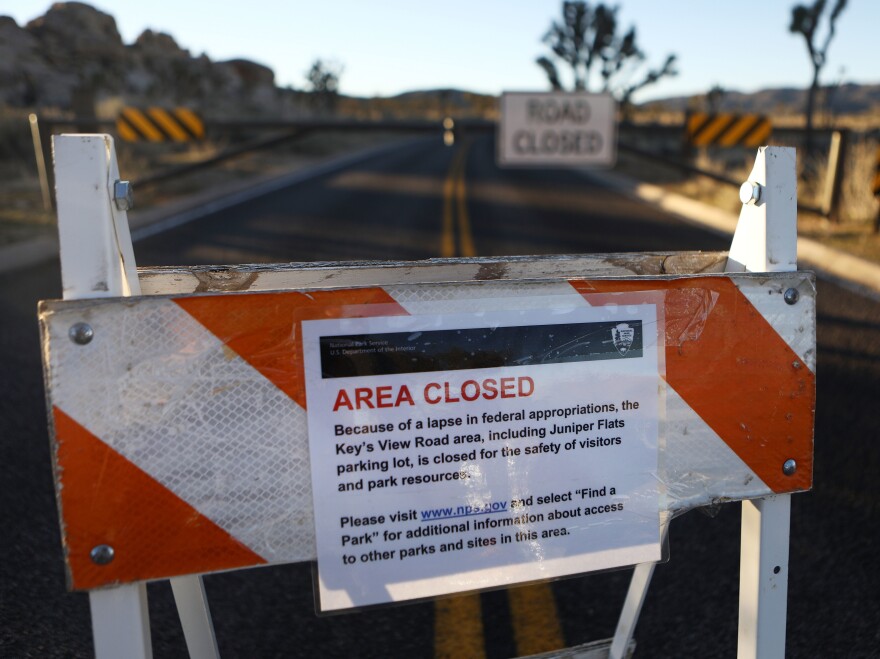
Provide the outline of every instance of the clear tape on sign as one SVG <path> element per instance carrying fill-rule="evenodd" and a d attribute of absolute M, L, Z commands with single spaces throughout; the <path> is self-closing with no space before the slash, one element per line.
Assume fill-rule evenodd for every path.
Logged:
<path fill-rule="evenodd" d="M 378 575 L 386 562 L 395 581 L 365 583 L 364 590 L 386 592 L 379 599 L 357 594 L 358 576 L 345 583 L 343 599 L 325 598 L 330 608 L 444 594 L 444 580 L 463 590 L 550 578 L 622 564 L 630 548 L 650 546 L 651 559 L 659 558 L 659 514 L 713 503 L 810 488 L 814 382 L 811 363 L 803 361 L 815 299 L 809 274 L 791 273 L 776 288 L 801 286 L 800 308 L 768 312 L 777 296 L 764 280 L 748 275 L 646 280 L 495 281 L 295 292 L 199 295 L 42 303 L 40 315 L 52 418 L 57 487 L 71 588 L 79 589 L 266 564 L 307 561 L 322 555 L 353 557 Z M 597 510 L 622 503 L 653 502 L 652 512 L 629 527 L 602 539 L 601 529 L 621 510 Z M 98 566 L 89 555 L 94 546 L 112 545 L 114 561 Z M 651 464 L 624 492 L 627 462 Z M 415 529 L 463 523 L 470 529 L 426 536 Z M 71 340 L 71 327 L 86 322 L 93 332 L 88 343 Z M 443 563 L 425 555 L 399 555 L 423 545 L 449 556 Z M 422 514 L 449 508 L 456 520 L 422 521 Z M 798 473 L 783 476 L 779 467 L 788 456 L 798 460 Z M 594 545 L 571 542 L 578 532 L 596 536 Z M 639 530 L 650 527 L 651 542 L 640 542 Z M 402 533 L 397 541 L 386 540 L 383 532 Z M 327 573 L 329 591 L 340 575 Z M 784 443 L 768 441 L 781 432 Z"/>

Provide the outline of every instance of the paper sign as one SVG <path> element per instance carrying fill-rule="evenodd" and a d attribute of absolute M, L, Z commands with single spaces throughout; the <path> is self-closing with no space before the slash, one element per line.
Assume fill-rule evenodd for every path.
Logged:
<path fill-rule="evenodd" d="M 662 396 L 657 305 L 626 306 L 346 319 L 303 322 L 303 334 L 309 434 L 317 542 L 320 608 L 325 611 L 420 598 L 557 577 L 660 559 L 658 451 Z"/>

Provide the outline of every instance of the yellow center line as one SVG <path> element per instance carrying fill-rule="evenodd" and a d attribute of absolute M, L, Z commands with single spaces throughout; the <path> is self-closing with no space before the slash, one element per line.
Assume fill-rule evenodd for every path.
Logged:
<path fill-rule="evenodd" d="M 548 582 L 534 585 L 518 588 L 512 588 L 507 590 L 512 625 L 518 656 L 526 656 L 548 652 L 566 647 L 559 621 L 553 593 Z"/>
<path fill-rule="evenodd" d="M 485 659 L 485 649 L 480 598 L 479 593 L 435 601 L 435 628 L 434 653 L 435 659 L 457 659 L 466 657 L 470 659 Z"/>
<path fill-rule="evenodd" d="M 447 599 L 437 600 L 434 607 L 435 613 L 434 627 L 435 631 L 434 648 L 435 659 L 457 659 L 461 657 L 476 659 L 485 659 L 485 642 L 483 630 L 480 594 L 472 594 Z M 455 212 L 457 209 L 461 255 L 470 256 L 475 254 L 466 207 L 466 191 L 464 183 L 464 173 L 467 144 L 463 144 L 457 150 L 443 184 L 443 217 L 441 241 L 441 257 L 448 258 L 456 256 L 455 233 Z"/>
<path fill-rule="evenodd" d="M 475 256 L 476 252 L 470 227 L 469 216 L 467 210 L 465 176 L 466 156 L 469 145 L 466 141 L 458 149 L 443 184 L 443 221 L 441 239 L 441 256 L 448 258 L 458 255 L 463 256 Z M 455 215 L 458 216 L 459 251 L 456 253 L 455 228 Z"/>
<path fill-rule="evenodd" d="M 558 618 L 554 597 L 548 583 L 507 590 L 509 605 L 518 656 L 543 653 L 564 647 L 564 640 Z M 435 601 L 435 659 L 451 659 L 461 657 L 482 659 L 486 656 L 480 597 L 479 593 Z M 467 186 L 465 178 L 466 158 L 469 143 L 464 141 L 455 155 L 443 184 L 443 218 L 441 242 L 441 255 L 448 258 L 458 255 L 468 257 L 477 256 L 467 206 Z M 459 251 L 456 255 L 455 224 L 456 214 L 457 220 Z"/>
<path fill-rule="evenodd" d="M 454 222 L 453 211 L 453 200 L 455 184 L 453 174 L 457 163 L 453 160 L 453 165 L 443 184 L 443 219 L 441 239 L 441 256 L 444 258 L 450 258 L 455 256 Z"/>
<path fill-rule="evenodd" d="M 466 161 L 463 156 L 457 180 L 456 189 L 460 251 L 460 255 L 466 257 L 476 256 L 476 251 L 473 240 L 467 208 L 466 198 L 465 165 Z M 462 145 L 462 151 L 467 150 L 468 144 L 466 143 Z"/>

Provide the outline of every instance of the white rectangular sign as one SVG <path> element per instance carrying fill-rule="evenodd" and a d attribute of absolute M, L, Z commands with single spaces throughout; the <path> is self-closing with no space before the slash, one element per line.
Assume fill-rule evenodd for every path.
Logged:
<path fill-rule="evenodd" d="M 545 579 L 660 559 L 658 451 L 663 386 L 656 304 L 621 306 L 323 320 L 303 322 L 303 334 L 310 450 L 316 525 L 320 608 L 325 611 L 420 598 Z"/>
<path fill-rule="evenodd" d="M 616 159 L 616 103 L 609 94 L 594 94 L 583 92 L 555 92 L 543 93 L 505 92 L 501 98 L 501 116 L 498 139 L 498 160 L 500 166 L 613 166 Z"/>

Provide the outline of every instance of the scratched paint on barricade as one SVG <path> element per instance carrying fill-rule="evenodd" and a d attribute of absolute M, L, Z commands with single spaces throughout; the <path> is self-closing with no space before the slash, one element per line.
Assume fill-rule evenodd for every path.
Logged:
<path fill-rule="evenodd" d="M 658 456 L 663 414 L 662 346 L 657 304 L 626 305 L 603 307 L 535 308 L 528 311 L 386 317 L 305 322 L 303 328 L 310 449 L 318 555 L 320 607 L 326 611 L 510 585 L 660 559 L 660 482 Z"/>
<path fill-rule="evenodd" d="M 41 312 L 59 507 L 71 587 L 81 589 L 248 566 L 314 560 L 316 542 L 301 329 L 311 321 L 398 316 L 447 317 L 515 312 L 530 320 L 519 327 L 560 323 L 547 309 L 603 313 L 623 305 L 654 305 L 665 324 L 661 374 L 665 382 L 665 443 L 661 447 L 662 510 L 679 511 L 706 504 L 809 489 L 812 482 L 812 428 L 815 400 L 815 286 L 808 273 L 588 278 L 533 280 L 450 281 L 461 275 L 448 270 L 432 274 L 446 283 L 393 283 L 364 288 L 302 289 L 270 292 L 43 302 Z M 441 371 L 418 371 L 413 377 L 431 377 L 411 392 L 414 402 L 431 380 L 439 384 L 429 392 L 446 397 L 444 373 L 464 373 L 441 365 Z M 91 549 L 104 543 L 115 547 L 113 562 L 99 566 L 90 559 Z M 95 334 L 87 344 L 71 341 L 70 328 L 86 321 Z M 439 445 L 431 450 L 465 454 L 484 444 L 464 440 L 461 450 Z M 562 373 L 578 364 L 522 365 Z M 786 304 L 783 293 L 793 287 L 801 293 L 797 305 Z M 540 381 L 528 371 L 536 387 L 530 395 L 512 398 L 533 401 L 541 394 Z M 782 464 L 792 458 L 799 466 L 794 474 L 783 473 Z M 453 443 L 456 426 L 435 429 Z M 514 391 L 531 391 L 528 380 L 514 380 Z M 471 378 L 481 385 L 492 375 Z M 492 369 L 521 368 L 488 364 Z"/>

